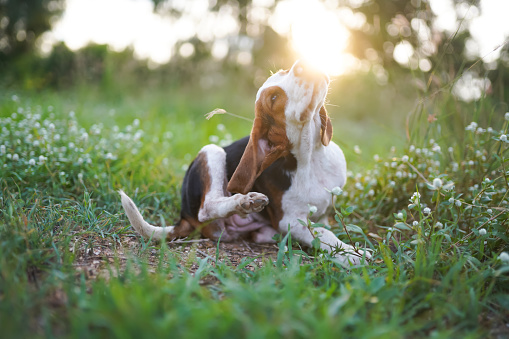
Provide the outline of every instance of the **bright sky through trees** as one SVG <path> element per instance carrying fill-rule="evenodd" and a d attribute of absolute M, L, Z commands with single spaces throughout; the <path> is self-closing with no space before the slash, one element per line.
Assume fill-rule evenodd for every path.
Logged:
<path fill-rule="evenodd" d="M 77 49 L 91 42 L 108 44 L 116 50 L 121 50 L 128 46 L 132 46 L 137 57 L 146 58 L 161 64 L 169 61 L 174 53 L 180 53 L 186 57 L 195 52 L 188 47 L 176 51 L 174 46 L 176 42 L 187 39 L 196 34 L 202 41 L 215 41 L 212 50 L 213 56 L 220 58 L 225 56 L 228 51 L 228 37 L 237 35 L 239 26 L 232 14 L 226 11 L 211 14 L 207 10 L 208 0 L 193 0 L 191 7 L 188 2 L 182 4 L 189 7 L 188 16 L 176 19 L 153 13 L 153 3 L 149 0 L 67 0 L 67 7 L 63 16 L 55 25 L 53 31 L 45 34 L 41 47 L 43 52 L 48 52 L 55 41 L 63 41 L 72 49 Z M 268 17 L 269 24 L 279 33 L 290 37 L 297 58 L 303 59 L 332 75 L 340 75 L 349 69 L 358 67 L 358 60 L 344 52 L 350 36 L 347 26 L 362 25 L 362 17 L 352 15 L 351 11 L 332 10 L 317 0 L 285 0 L 279 2 L 272 17 Z M 469 20 L 464 25 L 469 28 L 473 39 L 467 41 L 467 52 L 471 57 L 486 56 L 486 61 L 492 61 L 499 57 L 499 52 L 490 53 L 495 47 L 503 43 L 509 35 L 509 23 L 504 16 L 509 12 L 509 1 L 495 0 L 481 0 L 480 10 L 474 7 L 465 7 L 462 14 Z M 430 0 L 431 8 L 436 16 L 435 27 L 452 34 L 457 27 L 458 13 L 454 9 L 452 0 Z M 402 64 L 408 64 L 413 48 L 405 48 L 405 40 L 402 45 L 394 49 L 394 59 Z M 267 15 L 267 7 L 274 1 L 256 1 L 260 10 L 252 15 L 259 15 L 263 21 Z M 425 62 L 421 65 L 424 71 L 429 70 L 431 64 Z M 248 63 L 251 58 L 244 58 Z"/>

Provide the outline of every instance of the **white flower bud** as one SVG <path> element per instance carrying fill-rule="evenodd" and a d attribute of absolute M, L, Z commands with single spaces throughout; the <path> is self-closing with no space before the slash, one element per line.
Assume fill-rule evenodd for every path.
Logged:
<path fill-rule="evenodd" d="M 317 211 L 317 207 L 312 205 L 309 205 L 309 213 L 312 214 L 316 213 Z"/>
<path fill-rule="evenodd" d="M 339 196 L 343 191 L 340 187 L 336 186 L 337 187 L 332 188 L 331 193 L 337 196 Z"/>
<path fill-rule="evenodd" d="M 442 180 L 439 178 L 435 178 L 433 181 L 432 187 L 433 186 L 436 190 L 437 188 L 437 190 L 441 188 L 443 183 L 442 184 Z"/>
<path fill-rule="evenodd" d="M 499 259 L 504 262 L 509 263 L 509 254 L 507 252 L 503 252 L 499 255 Z"/>

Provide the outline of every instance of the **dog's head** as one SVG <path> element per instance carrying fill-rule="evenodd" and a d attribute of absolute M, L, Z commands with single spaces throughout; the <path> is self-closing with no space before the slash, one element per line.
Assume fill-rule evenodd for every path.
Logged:
<path fill-rule="evenodd" d="M 275 161 L 291 152 L 295 153 L 294 147 L 301 142 L 303 128 L 311 128 L 311 133 L 307 133 L 306 136 L 312 138 L 309 143 L 317 142 L 327 146 L 332 138 L 332 125 L 324 106 L 324 101 L 328 90 L 329 78 L 325 74 L 315 71 L 301 62 L 297 61 L 290 70 L 282 70 L 270 76 L 258 91 L 255 104 L 255 117 L 248 144 L 237 168 L 228 184 L 227 191 L 234 193 L 240 193 L 245 194 L 250 191 L 256 179 L 263 171 Z"/>

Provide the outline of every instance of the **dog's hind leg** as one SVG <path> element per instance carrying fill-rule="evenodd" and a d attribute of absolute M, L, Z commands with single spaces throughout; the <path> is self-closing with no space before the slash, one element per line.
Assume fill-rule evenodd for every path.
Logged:
<path fill-rule="evenodd" d="M 204 179 L 205 184 L 203 200 L 198 213 L 198 221 L 203 222 L 220 218 L 225 218 L 234 214 L 245 215 L 256 212 L 260 212 L 269 202 L 267 197 L 263 194 L 255 192 L 250 192 L 246 194 L 236 194 L 232 196 L 226 191 L 227 182 L 226 169 L 226 153 L 223 148 L 213 145 L 206 145 L 200 152 L 198 158 L 203 157 L 203 160 L 206 164 L 207 173 Z"/>

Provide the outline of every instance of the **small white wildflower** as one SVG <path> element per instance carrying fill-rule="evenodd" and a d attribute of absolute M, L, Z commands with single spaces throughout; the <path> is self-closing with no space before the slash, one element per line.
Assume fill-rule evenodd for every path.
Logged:
<path fill-rule="evenodd" d="M 493 133 L 493 131 L 494 131 L 492 127 L 488 127 L 487 130 L 488 133 Z"/>
<path fill-rule="evenodd" d="M 409 150 L 409 152 L 414 152 L 415 150 L 415 146 L 414 145 L 410 145 Z"/>
<path fill-rule="evenodd" d="M 439 229 L 443 228 L 443 224 L 440 222 L 436 222 L 435 226 L 438 228 L 441 228 Z"/>
<path fill-rule="evenodd" d="M 423 213 L 427 215 L 431 213 L 431 209 L 427 207 L 425 209 L 424 207 Z"/>
<path fill-rule="evenodd" d="M 63 171 L 62 171 L 58 174 L 61 176 L 65 176 L 67 174 Z"/>
<path fill-rule="evenodd" d="M 357 145 L 355 145 L 354 148 L 354 152 L 357 154 L 361 154 L 362 152 L 359 146 Z"/>
<path fill-rule="evenodd" d="M 509 112 L 506 112 L 504 116 L 505 120 L 509 121 Z"/>
<path fill-rule="evenodd" d="M 33 159 L 30 159 L 28 163 L 29 163 L 30 166 L 35 166 L 36 162 L 35 159 L 31 158 Z"/>
<path fill-rule="evenodd" d="M 500 140 L 506 142 L 507 140 L 507 136 L 505 134 L 501 134 L 503 135 L 500 135 Z"/>
<path fill-rule="evenodd" d="M 4 145 L 0 145 L 0 154 L 5 154 L 6 152 L 6 146 Z"/>
<path fill-rule="evenodd" d="M 437 190 L 441 188 L 443 183 L 441 179 L 439 178 L 435 178 L 433 181 L 433 185 L 432 183 L 433 188 Z"/>
<path fill-rule="evenodd" d="M 370 189 L 367 194 L 369 196 L 374 196 L 375 194 L 374 190 L 372 189 Z"/>
<path fill-rule="evenodd" d="M 110 160 L 114 158 L 112 153 L 108 152 L 105 156 L 106 159 L 110 159 Z"/>
<path fill-rule="evenodd" d="M 488 214 L 492 214 L 493 213 L 492 209 L 488 209 L 487 212 Z"/>
<path fill-rule="evenodd" d="M 392 168 L 398 167 L 396 166 L 398 165 L 397 162 L 392 162 L 391 165 Z"/>
<path fill-rule="evenodd" d="M 332 188 L 331 193 L 337 196 L 339 196 L 343 191 L 340 187 L 336 186 L 337 187 Z"/>
<path fill-rule="evenodd" d="M 451 197 L 448 201 L 449 201 L 450 204 L 453 204 L 455 200 L 455 199 Z"/>
<path fill-rule="evenodd" d="M 419 225 L 419 222 L 417 221 L 413 221 L 412 225 L 415 227 Z"/>
<path fill-rule="evenodd" d="M 449 153 L 453 153 L 454 152 L 454 148 L 453 147 L 449 147 L 448 150 Z"/>
<path fill-rule="evenodd" d="M 373 160 L 377 162 L 381 159 L 380 158 L 378 154 L 375 154 L 373 158 L 375 159 Z"/>
<path fill-rule="evenodd" d="M 134 119 L 133 124 L 134 127 L 138 127 L 140 124 L 140 120 L 138 119 Z"/>
<path fill-rule="evenodd" d="M 40 155 L 39 158 L 39 162 L 42 163 L 46 160 L 46 157 L 42 155 Z"/>
<path fill-rule="evenodd" d="M 403 219 L 404 216 L 403 213 L 399 212 L 398 214 L 397 212 L 397 218 L 399 219 Z"/>
<path fill-rule="evenodd" d="M 219 139 L 219 137 L 215 135 L 211 135 L 209 138 L 209 141 L 213 143 L 215 143 L 219 142 L 220 137 Z"/>
<path fill-rule="evenodd" d="M 503 252 L 499 255 L 499 259 L 504 262 L 509 263 L 509 254 L 507 252 Z"/>
<path fill-rule="evenodd" d="M 409 158 L 407 155 L 405 155 L 402 157 L 402 161 L 404 162 L 408 162 Z"/>
<path fill-rule="evenodd" d="M 83 173 L 78 173 L 78 177 L 79 181 L 83 181 Z"/>
<path fill-rule="evenodd" d="M 363 190 L 363 187 L 361 183 L 359 182 L 358 181 L 355 185 L 355 188 L 359 190 Z"/>
<path fill-rule="evenodd" d="M 19 160 L 19 155 L 18 154 L 14 154 L 12 157 L 12 160 L 17 161 Z"/>
<path fill-rule="evenodd" d="M 396 186 L 396 182 L 394 181 L 390 181 L 389 186 L 394 187 Z"/>
<path fill-rule="evenodd" d="M 75 116 L 75 112 L 74 111 L 70 111 L 69 114 L 69 116 L 72 120 Z"/>
<path fill-rule="evenodd" d="M 487 232 L 486 229 L 482 228 L 480 229 L 479 230 L 479 235 L 486 235 Z"/>
<path fill-rule="evenodd" d="M 317 207 L 313 205 L 309 205 L 309 213 L 312 214 L 316 213 L 317 211 Z"/>
<path fill-rule="evenodd" d="M 403 174 L 401 171 L 397 171 L 395 174 L 397 178 L 402 178 Z"/>

